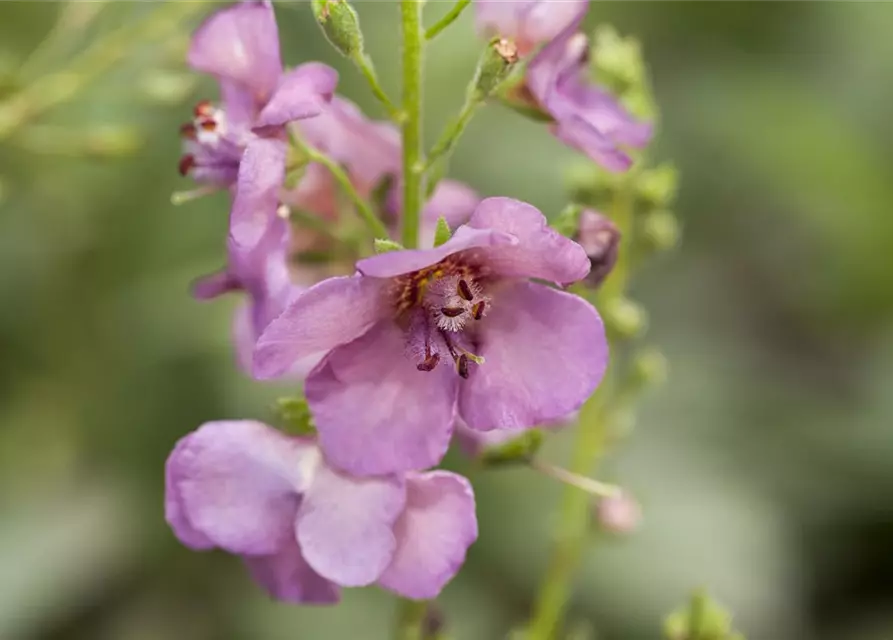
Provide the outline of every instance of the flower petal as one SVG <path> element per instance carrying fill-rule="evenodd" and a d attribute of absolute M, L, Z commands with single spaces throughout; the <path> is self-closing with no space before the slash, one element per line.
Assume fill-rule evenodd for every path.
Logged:
<path fill-rule="evenodd" d="M 570 115 L 557 122 L 552 128 L 554 135 L 562 142 L 581 151 L 607 170 L 614 172 L 623 172 L 629 169 L 632 164 L 632 158 L 625 152 L 604 132 L 593 126 L 592 123 L 576 115 Z"/>
<path fill-rule="evenodd" d="M 192 291 L 193 297 L 199 300 L 209 300 L 217 297 L 225 293 L 236 291 L 241 289 L 241 284 L 237 278 L 227 270 L 223 270 L 206 276 L 201 277 L 194 282 L 192 286 Z"/>
<path fill-rule="evenodd" d="M 255 138 L 248 145 L 241 160 L 236 190 L 233 202 L 230 220 L 230 238 L 245 249 L 249 249 L 257 245 L 263 238 L 277 218 L 276 213 L 279 203 L 279 192 L 285 178 L 285 163 L 287 148 L 282 140 L 263 138 Z"/>
<path fill-rule="evenodd" d="M 431 599 L 436 597 L 444 586 L 454 577 L 464 562 L 467 549 L 477 538 L 478 533 L 473 490 L 469 482 L 459 475 L 444 471 L 434 471 L 426 473 L 409 475 L 407 479 L 407 507 L 395 526 L 398 547 L 394 559 L 379 581 L 380 585 L 405 597 L 416 599 Z"/>
<path fill-rule="evenodd" d="M 325 105 L 330 102 L 338 81 L 338 72 L 323 63 L 312 62 L 300 65 L 282 76 L 275 92 L 260 113 L 256 122 L 256 127 L 280 126 L 292 121 L 317 116 L 325 110 Z"/>
<path fill-rule="evenodd" d="M 485 229 L 476 229 L 463 225 L 457 229 L 449 241 L 439 247 L 431 249 L 418 249 L 394 251 L 377 255 L 358 261 L 356 265 L 358 271 L 367 276 L 386 278 L 409 273 L 435 264 L 452 254 L 469 249 L 478 248 L 489 248 L 503 246 L 512 246 L 518 242 L 515 237 L 497 230 Z"/>
<path fill-rule="evenodd" d="M 318 471 L 302 502 L 296 521 L 297 538 L 308 564 L 325 577 L 343 586 L 363 586 L 373 583 L 390 563 L 396 547 L 393 526 L 403 509 L 406 501 L 406 486 L 394 476 L 362 479 L 351 478 L 323 466 Z"/>
<path fill-rule="evenodd" d="M 252 93 L 259 104 L 265 103 L 276 87 L 282 68 L 277 27 L 272 3 L 266 2 L 243 2 L 214 13 L 197 29 L 193 37 L 188 54 L 188 62 L 196 70 L 212 74 L 226 80 L 233 80 Z"/>
<path fill-rule="evenodd" d="M 187 438 L 183 438 L 176 445 L 167 462 L 165 470 L 165 518 L 176 536 L 183 544 L 195 550 L 205 550 L 213 548 L 214 544 L 203 534 L 194 528 L 184 512 L 183 502 L 179 486 L 176 481 L 175 471 L 177 467 L 177 462 L 189 443 Z"/>
<path fill-rule="evenodd" d="M 340 589 L 332 582 L 322 577 L 312 569 L 302 555 L 301 550 L 296 541 L 292 541 L 275 555 L 259 556 L 248 556 L 244 558 L 246 564 L 252 577 L 275 599 L 286 603 L 323 605 L 337 603 L 340 599 Z"/>
<path fill-rule="evenodd" d="M 584 249 L 579 245 L 548 226 L 548 222 L 539 210 L 529 204 L 509 198 L 496 197 L 483 200 L 472 215 L 469 226 L 478 229 L 488 229 L 509 234 L 519 239 L 516 244 L 489 248 L 484 255 L 487 265 L 501 276 L 536 278 L 562 284 L 574 282 L 585 277 L 590 270 L 590 263 Z"/>
<path fill-rule="evenodd" d="M 471 369 L 460 390 L 459 406 L 461 416 L 469 427 L 482 430 L 532 427 L 561 418 L 580 407 L 602 380 L 608 361 L 608 347 L 602 322 L 596 310 L 582 298 L 535 283 L 517 282 L 499 291 L 491 312 L 481 324 L 478 354 L 486 359 L 484 363 Z"/>
<path fill-rule="evenodd" d="M 268 324 L 258 340 L 254 356 L 254 376 L 260 379 L 269 379 L 283 374 L 298 361 L 331 350 L 339 345 L 348 343 L 366 332 L 383 316 L 387 309 L 381 290 L 384 283 L 379 280 L 358 276 L 330 278 L 310 288 L 287 306 L 280 316 Z"/>
<path fill-rule="evenodd" d="M 458 377 L 450 366 L 439 366 L 428 372 L 419 371 L 415 362 L 404 354 L 407 348 L 405 332 L 389 320 L 384 320 L 358 339 L 334 350 L 307 378 L 304 390 L 318 428 L 320 446 L 331 465 L 357 476 L 379 475 L 426 468 L 438 464 L 448 447 L 454 417 Z"/>
<path fill-rule="evenodd" d="M 261 423 L 252 421 L 221 421 L 207 423 L 181 440 L 169 458 L 167 464 L 169 494 L 179 498 L 180 513 L 173 510 L 174 521 L 178 522 L 181 517 L 209 542 L 232 553 L 254 555 L 275 554 L 293 535 L 293 520 L 298 506 L 299 494 L 309 483 L 309 478 L 320 459 L 318 449 L 306 441 L 289 437 Z M 188 536 L 187 544 L 199 540 Z"/>

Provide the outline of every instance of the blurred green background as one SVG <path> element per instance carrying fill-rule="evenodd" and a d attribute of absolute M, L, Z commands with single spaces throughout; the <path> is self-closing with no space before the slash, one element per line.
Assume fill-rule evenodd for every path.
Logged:
<path fill-rule="evenodd" d="M 734 611 L 736 624 L 752 640 L 889 640 L 893 635 L 893 132 L 893 3 L 791 3 L 595 2 L 588 18 L 641 37 L 664 118 L 655 156 L 676 161 L 683 179 L 677 212 L 686 232 L 681 248 L 638 274 L 633 294 L 650 309 L 650 341 L 662 346 L 672 365 L 669 382 L 645 400 L 632 436 L 608 457 L 597 476 L 628 486 L 644 503 L 643 527 L 625 540 L 594 537 L 582 563 L 570 617 L 591 620 L 602 640 L 658 639 L 662 617 L 701 585 Z M 220 553 L 194 554 L 178 544 L 162 519 L 162 465 L 175 440 L 205 420 L 265 416 L 283 388 L 255 383 L 235 370 L 229 334 L 234 297 L 203 305 L 189 298 L 189 282 L 223 263 L 227 208 L 223 195 L 173 208 L 170 193 L 191 185 L 177 176 L 178 128 L 197 99 L 216 96 L 212 82 L 188 75 L 181 62 L 189 30 L 211 5 L 111 2 L 89 26 L 24 62 L 47 35 L 63 4 L 3 1 L 0 14 L 0 115 L 13 102 L 25 122 L 0 139 L 0 639 L 144 640 L 389 638 L 393 599 L 377 589 L 349 590 L 338 609 L 277 606 L 253 586 L 237 560 Z M 440 601 L 455 639 L 497 640 L 524 617 L 545 564 L 559 485 L 524 470 L 475 471 L 457 458 L 451 464 L 471 474 L 479 499 L 480 540 Z M 566 169 L 576 156 L 533 123 L 493 105 L 476 117 L 454 156 L 453 174 L 487 195 L 514 195 L 555 214 L 566 202 Z M 470 11 L 429 49 L 425 130 L 430 142 L 459 105 L 479 49 Z M 332 53 L 302 2 L 278 10 L 286 62 L 322 59 L 342 71 L 341 91 L 379 118 L 382 114 L 355 71 Z M 397 14 L 394 2 L 358 2 L 370 51 L 388 90 L 397 95 Z M 40 90 L 61 104 L 37 114 L 20 96 L 49 72 L 67 70 Z M 84 67 L 71 55 L 124 30 L 119 43 Z M 566 461 L 574 434 L 561 434 L 547 444 L 550 459 Z M 437 1 L 427 7 L 429 22 L 451 5 Z"/>

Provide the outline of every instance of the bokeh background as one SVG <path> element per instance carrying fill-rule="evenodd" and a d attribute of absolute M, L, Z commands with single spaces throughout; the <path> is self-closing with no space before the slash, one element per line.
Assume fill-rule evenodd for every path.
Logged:
<path fill-rule="evenodd" d="M 581 565 L 570 617 L 592 622 L 600 639 L 658 639 L 663 616 L 702 585 L 735 613 L 736 624 L 752 640 L 888 640 L 893 637 L 893 298 L 893 3 L 593 2 L 589 23 L 609 22 L 642 39 L 664 121 L 654 156 L 675 161 L 683 177 L 677 212 L 686 233 L 680 248 L 639 273 L 632 292 L 650 311 L 650 342 L 661 346 L 672 365 L 668 383 L 644 399 L 632 436 L 606 458 L 597 476 L 623 483 L 638 495 L 646 514 L 639 532 L 627 538 L 594 537 Z M 0 136 L 0 634 L 3 640 L 388 639 L 394 600 L 378 589 L 350 590 L 338 609 L 277 606 L 253 586 L 237 560 L 220 553 L 195 554 L 178 545 L 162 519 L 162 465 L 175 440 L 207 419 L 266 416 L 283 388 L 255 383 L 235 370 L 229 338 L 234 298 L 199 304 L 187 294 L 191 280 L 223 263 L 227 207 L 222 195 L 173 208 L 170 193 L 191 186 L 177 175 L 178 127 L 198 98 L 215 96 L 213 84 L 188 74 L 181 62 L 189 30 L 213 5 L 111 2 L 84 30 L 64 31 L 37 52 L 64 5 L 48 2 L 1 2 L 0 7 L 0 132 L 12 106 L 18 125 Z M 481 535 L 463 571 L 440 598 L 447 622 L 458 640 L 497 640 L 525 616 L 546 559 L 560 485 L 525 470 L 476 470 L 454 457 L 450 463 L 471 475 L 478 495 Z M 494 105 L 475 117 L 455 156 L 452 173 L 487 195 L 513 195 L 556 214 L 566 202 L 567 168 L 576 157 L 540 127 Z M 425 128 L 430 142 L 459 105 L 479 49 L 470 11 L 429 49 Z M 357 73 L 331 51 L 302 2 L 277 5 L 286 62 L 323 59 L 342 71 L 341 92 L 382 116 Z M 397 95 L 397 13 L 394 1 L 358 2 L 369 48 L 388 90 Z M 569 457 L 573 433 L 549 441 L 548 458 L 560 463 Z M 114 35 L 117 44 L 86 60 L 74 55 Z M 35 94 L 30 88 L 58 69 L 67 71 Z M 437 0 L 426 9 L 431 20 L 450 6 Z"/>

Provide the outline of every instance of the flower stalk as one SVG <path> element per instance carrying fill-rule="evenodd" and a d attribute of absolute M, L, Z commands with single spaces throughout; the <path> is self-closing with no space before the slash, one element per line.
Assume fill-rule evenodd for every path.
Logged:
<path fill-rule="evenodd" d="M 402 137 L 403 212 L 402 245 L 407 248 L 414 248 L 418 246 L 419 220 L 422 203 L 424 161 L 423 159 L 421 130 L 422 122 L 422 74 L 424 38 L 422 23 L 422 0 L 401 0 L 401 20 L 403 44 L 402 57 L 403 76 L 402 97 L 403 120 L 401 128 Z"/>
<path fill-rule="evenodd" d="M 457 1 L 447 14 L 446 14 L 437 22 L 426 30 L 425 35 L 425 39 L 429 41 L 433 39 L 454 22 L 471 2 L 471 0 L 457 0 Z"/>

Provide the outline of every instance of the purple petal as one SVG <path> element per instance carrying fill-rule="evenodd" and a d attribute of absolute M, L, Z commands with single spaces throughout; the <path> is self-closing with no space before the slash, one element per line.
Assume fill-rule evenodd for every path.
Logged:
<path fill-rule="evenodd" d="M 457 419 L 453 439 L 463 453 L 470 458 L 476 458 L 489 449 L 503 445 L 522 436 L 528 427 L 522 428 L 500 428 L 484 431 L 469 428 L 461 419 Z M 576 421 L 579 412 L 575 411 L 557 420 L 536 426 L 536 428 L 556 431 L 572 424 Z"/>
<path fill-rule="evenodd" d="M 223 294 L 241 289 L 241 285 L 238 279 L 228 271 L 224 270 L 216 273 L 201 277 L 193 283 L 192 289 L 192 293 L 195 298 L 199 300 L 209 300 L 217 297 Z"/>
<path fill-rule="evenodd" d="M 271 2 L 243 2 L 214 13 L 198 28 L 193 36 L 188 55 L 189 64 L 196 70 L 212 74 L 220 78 L 237 82 L 253 95 L 258 104 L 265 103 L 276 87 L 282 68 L 279 47 L 278 31 Z"/>
<path fill-rule="evenodd" d="M 322 577 L 311 568 L 303 556 L 297 542 L 292 541 L 276 554 L 264 556 L 249 556 L 244 558 L 246 564 L 252 577 L 275 599 L 286 603 L 323 605 L 337 603 L 340 599 L 340 591 L 337 585 Z"/>
<path fill-rule="evenodd" d="M 279 192 L 285 177 L 286 144 L 282 140 L 263 138 L 257 138 L 250 142 L 244 153 L 239 169 L 239 175 L 230 220 L 230 238 L 247 250 L 259 243 L 276 219 L 276 213 L 279 203 Z"/>
<path fill-rule="evenodd" d="M 342 586 L 363 586 L 373 583 L 391 562 L 396 546 L 393 525 L 403 510 L 406 500 L 406 488 L 402 480 L 392 477 L 357 479 L 347 477 L 322 465 L 317 472 L 312 483 L 303 500 L 296 521 L 297 538 L 308 564 L 322 575 Z"/>
<path fill-rule="evenodd" d="M 320 115 L 331 100 L 338 81 L 338 74 L 334 69 L 321 63 L 312 62 L 300 65 L 282 76 L 278 87 L 275 92 L 261 112 L 256 123 L 257 127 L 281 126 L 289 122 Z"/>
<path fill-rule="evenodd" d="M 180 508 L 179 513 L 174 512 L 175 519 L 184 518 L 194 530 L 215 546 L 240 555 L 266 555 L 276 553 L 293 535 L 293 522 L 298 504 L 298 494 L 307 483 L 307 475 L 320 458 L 316 447 L 296 438 L 290 438 L 261 423 L 252 421 L 221 421 L 207 423 L 181 440 L 167 461 L 168 491 Z M 199 539 L 187 536 L 186 543 L 195 542 Z"/>
<path fill-rule="evenodd" d="M 206 550 L 214 547 L 214 543 L 199 531 L 194 528 L 184 512 L 182 497 L 174 473 L 177 467 L 177 462 L 189 443 L 188 438 L 180 439 L 168 459 L 165 470 L 165 517 L 177 538 L 186 546 L 196 550 Z"/>
<path fill-rule="evenodd" d="M 489 248 L 484 255 L 485 263 L 497 273 L 503 276 L 536 278 L 562 284 L 574 282 L 585 277 L 591 267 L 584 249 L 576 243 L 549 227 L 546 218 L 532 205 L 509 198 L 496 197 L 483 200 L 470 218 L 469 227 L 480 229 L 490 229 L 508 234 L 519 239 L 515 245 Z"/>
<path fill-rule="evenodd" d="M 392 251 L 360 260 L 356 263 L 357 270 L 365 275 L 380 278 L 388 278 L 423 269 L 437 263 L 452 254 L 469 249 L 485 247 L 489 250 L 495 247 L 516 245 L 518 241 L 515 237 L 497 230 L 472 228 L 468 226 L 461 226 L 445 244 L 433 249 L 419 249 Z"/>
<path fill-rule="evenodd" d="M 357 476 L 379 475 L 427 468 L 440 462 L 448 447 L 455 411 L 458 377 L 450 366 L 440 366 L 429 372 L 418 371 L 416 363 L 406 355 L 406 333 L 390 320 L 384 320 L 358 339 L 334 350 L 307 378 L 305 392 L 319 432 L 320 446 L 331 465 Z"/>
<path fill-rule="evenodd" d="M 469 378 L 461 386 L 459 399 L 460 415 L 469 427 L 482 430 L 532 427 L 561 418 L 580 407 L 596 388 L 604 375 L 608 360 L 608 347 L 602 322 L 596 310 L 582 298 L 535 283 L 517 282 L 499 291 L 491 312 L 481 324 L 478 354 L 486 359 L 484 363 L 471 369 Z"/>
<path fill-rule="evenodd" d="M 254 356 L 254 376 L 260 379 L 268 379 L 281 375 L 292 367 L 298 361 L 330 350 L 340 345 L 345 344 L 364 334 L 389 310 L 382 294 L 383 282 L 375 279 L 353 276 L 331 278 L 313 286 L 288 305 L 281 315 L 268 325 L 258 340 Z"/>
<path fill-rule="evenodd" d="M 379 581 L 380 585 L 405 597 L 415 599 L 431 599 L 436 597 L 444 586 L 454 577 L 464 562 L 467 550 L 478 536 L 473 489 L 465 478 L 446 471 L 433 471 L 421 474 L 410 474 L 407 484 L 408 492 L 406 509 L 395 527 L 398 545 L 394 559 Z"/>
<path fill-rule="evenodd" d="M 444 218 L 453 231 L 467 222 L 481 199 L 478 193 L 467 185 L 457 181 L 446 179 L 439 182 L 434 192 L 422 211 L 420 236 L 419 245 L 423 247 L 432 247 L 437 223 L 440 217 Z M 396 180 L 389 192 L 386 205 L 387 211 L 394 219 L 399 219 L 402 212 L 402 182 Z"/>
<path fill-rule="evenodd" d="M 521 55 L 525 55 L 539 44 L 551 40 L 564 30 L 573 25 L 578 25 L 584 16 L 588 6 L 588 0 L 476 0 L 475 5 L 478 31 L 485 36 L 498 35 L 516 40 Z"/>

